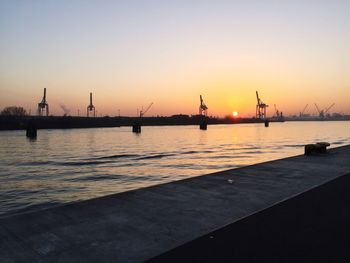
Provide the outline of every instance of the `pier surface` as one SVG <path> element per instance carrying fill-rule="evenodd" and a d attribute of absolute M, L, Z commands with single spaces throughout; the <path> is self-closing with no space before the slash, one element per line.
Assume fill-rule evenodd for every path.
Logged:
<path fill-rule="evenodd" d="M 350 217 L 347 206 L 343 206 L 344 201 L 349 200 L 350 185 L 350 145 L 329 150 L 329 154 L 293 157 L 215 173 L 89 200 L 35 212 L 0 218 L 0 262 L 139 262 L 150 260 L 166 262 L 174 258 L 191 259 L 191 253 L 202 254 L 202 261 L 211 257 L 224 258 L 235 255 L 234 252 L 223 255 L 215 255 L 224 249 L 235 250 L 234 245 L 230 246 L 226 243 L 234 236 L 246 238 L 231 244 L 249 244 L 249 237 L 255 245 L 251 247 L 236 247 L 253 256 L 257 245 L 253 239 L 257 236 L 265 236 L 265 242 L 271 236 L 278 240 L 285 240 L 289 237 L 282 231 L 306 234 L 313 229 L 313 222 L 320 227 L 328 226 L 323 222 L 329 218 L 333 228 L 327 228 L 326 232 L 331 236 L 334 231 L 344 232 L 338 227 L 348 224 L 342 218 Z M 290 247 L 290 253 L 306 254 L 309 248 L 307 243 L 298 250 L 294 250 Z M 326 215 L 318 201 L 325 201 L 325 207 L 334 208 Z M 319 224 L 311 219 L 312 215 L 321 217 Z M 316 249 L 319 242 L 316 237 L 311 248 Z M 288 220 L 296 222 L 291 229 Z M 228 261 L 236 261 L 234 256 Z M 241 259 L 242 255 L 237 255 L 237 259 Z M 284 247 L 289 247 L 287 242 Z"/>

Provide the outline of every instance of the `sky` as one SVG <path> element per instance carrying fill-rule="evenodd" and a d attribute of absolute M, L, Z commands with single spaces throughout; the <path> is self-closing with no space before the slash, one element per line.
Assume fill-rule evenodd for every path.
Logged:
<path fill-rule="evenodd" d="M 121 115 L 135 116 L 140 109 L 154 103 L 146 115 L 198 114 L 199 95 L 203 96 L 210 116 L 226 116 L 237 110 L 239 115 L 249 117 L 254 115 L 256 102 L 255 91 L 259 91 L 261 99 L 269 106 L 268 115 L 274 115 L 274 103 L 284 115 L 297 114 L 308 104 L 307 113 L 316 113 L 314 102 L 322 109 L 335 102 L 332 112 L 350 114 L 350 0 L 327 1 L 317 0 L 274 1 L 176 0 L 149 1 L 35 0 L 0 0 L 0 110 L 7 106 L 15 105 L 24 107 L 34 115 L 43 93 L 43 88 L 47 87 L 47 99 L 52 115 L 63 115 L 62 105 L 71 110 L 71 115 L 84 115 L 89 101 L 89 92 L 93 92 L 94 104 L 99 115 Z"/>

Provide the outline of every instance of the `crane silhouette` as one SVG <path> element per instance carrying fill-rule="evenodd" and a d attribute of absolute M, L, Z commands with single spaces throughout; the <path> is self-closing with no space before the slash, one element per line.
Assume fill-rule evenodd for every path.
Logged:
<path fill-rule="evenodd" d="M 92 102 L 92 94 L 90 91 L 90 103 L 87 107 L 87 117 L 89 117 L 90 112 L 93 112 L 93 117 L 96 117 L 96 112 L 95 107 Z"/>
<path fill-rule="evenodd" d="M 336 103 L 333 103 L 328 107 L 321 110 L 320 109 L 316 103 L 315 102 L 315 106 L 319 114 L 320 119 L 321 118 L 325 118 L 326 116 L 326 115 L 335 104 Z"/>
<path fill-rule="evenodd" d="M 200 102 L 199 111 L 199 115 L 206 116 L 207 116 L 207 112 L 208 108 L 204 102 L 201 94 L 200 97 Z"/>
<path fill-rule="evenodd" d="M 44 94 L 41 102 L 39 103 L 38 104 L 38 115 L 41 116 L 42 116 L 44 111 L 45 111 L 47 117 L 49 114 L 49 106 L 46 100 L 46 88 L 44 88 Z"/>
<path fill-rule="evenodd" d="M 257 104 L 256 107 L 256 118 L 261 119 L 265 119 L 266 117 L 266 109 L 268 106 L 267 104 L 263 103 L 261 99 L 259 97 L 258 91 L 256 91 Z"/>
<path fill-rule="evenodd" d="M 146 114 L 153 104 L 153 101 L 144 111 L 143 108 L 140 112 L 140 118 L 141 118 Z"/>

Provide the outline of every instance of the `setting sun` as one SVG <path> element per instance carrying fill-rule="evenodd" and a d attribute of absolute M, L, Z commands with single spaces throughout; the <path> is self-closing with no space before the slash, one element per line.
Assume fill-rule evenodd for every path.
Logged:
<path fill-rule="evenodd" d="M 238 112 L 236 111 L 235 111 L 232 113 L 233 117 L 237 117 L 238 116 Z"/>

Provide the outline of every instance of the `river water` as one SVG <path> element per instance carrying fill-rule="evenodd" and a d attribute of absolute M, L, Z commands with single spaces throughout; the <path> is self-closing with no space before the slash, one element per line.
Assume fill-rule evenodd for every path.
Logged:
<path fill-rule="evenodd" d="M 325 122 L 298 122 L 270 123 L 270 128 L 265 128 L 263 124 L 209 125 L 207 131 L 202 131 L 196 126 L 176 126 L 142 127 L 142 134 L 133 134 L 130 127 L 58 130 L 39 130 L 37 140 L 28 140 L 25 136 L 25 131 L 0 131 L 0 217 L 20 212 L 32 211 L 61 204 L 130 190 L 218 171 L 285 157 L 302 154 L 304 145 L 320 141 L 330 142 L 332 148 L 350 143 L 350 121 Z"/>

